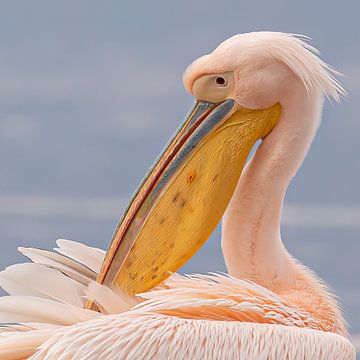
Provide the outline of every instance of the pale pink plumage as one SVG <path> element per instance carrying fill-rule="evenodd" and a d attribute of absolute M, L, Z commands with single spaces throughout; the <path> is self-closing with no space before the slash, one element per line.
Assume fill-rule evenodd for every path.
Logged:
<path fill-rule="evenodd" d="M 2 359 L 20 359 L 33 355 L 32 359 L 253 359 L 355 359 L 355 350 L 347 338 L 345 323 L 333 297 L 317 277 L 290 256 L 283 245 L 280 235 L 280 220 L 283 200 L 288 184 L 305 157 L 320 120 L 323 94 L 338 100 L 344 92 L 333 76 L 337 74 L 315 55 L 315 50 L 300 39 L 288 34 L 262 32 L 238 35 L 224 42 L 211 54 L 199 59 L 190 66 L 184 77 L 185 85 L 190 92 L 194 80 L 203 74 L 233 70 L 236 78 L 236 102 L 249 108 L 264 108 L 278 101 L 282 104 L 283 110 L 279 124 L 266 138 L 244 171 L 224 218 L 222 245 L 230 276 L 212 274 L 205 276 L 195 275 L 186 277 L 174 274 L 161 286 L 135 298 L 130 298 L 94 282 L 105 252 L 61 239 L 55 252 L 32 249 L 20 250 L 36 264 L 15 265 L 0 273 L 0 285 L 13 296 L 0 298 L 0 321 L 20 324 L 4 326 L 0 335 L 0 353 Z M 86 297 L 94 299 L 103 313 L 85 310 L 81 307 Z"/>
<path fill-rule="evenodd" d="M 12 296 L 0 298 L 0 319 L 4 322 L 17 322 L 23 324 L 3 326 L 0 336 L 0 353 L 2 359 L 21 359 L 32 355 L 40 347 L 32 359 L 90 359 L 94 358 L 109 359 L 119 358 L 130 359 L 169 358 L 176 359 L 232 359 L 252 356 L 255 360 L 265 356 L 270 359 L 279 359 L 280 354 L 290 358 L 325 359 L 347 359 L 353 359 L 354 349 L 345 337 L 329 332 L 320 331 L 323 326 L 321 319 L 317 319 L 276 294 L 252 282 L 217 274 L 182 276 L 175 274 L 153 291 L 139 295 L 138 299 L 131 298 L 91 281 L 85 292 L 82 287 L 75 287 L 79 303 L 86 294 L 97 303 L 102 310 L 103 314 L 72 306 L 68 301 L 68 287 L 72 285 L 74 280 L 68 277 L 69 284 L 63 289 L 59 283 L 57 287 L 48 286 L 53 282 L 46 279 L 49 291 L 36 297 L 26 295 L 32 284 L 32 280 L 23 277 L 22 264 L 14 265 L 11 272 L 0 273 L 0 286 L 4 276 L 23 290 L 22 296 Z M 37 264 L 26 264 L 34 267 L 30 272 L 36 284 L 45 279 L 40 273 L 49 267 Z M 55 284 L 61 272 L 55 269 L 53 273 Z M 27 249 L 27 254 L 36 253 L 38 249 Z M 54 296 L 65 289 L 63 298 Z M 293 347 L 295 339 L 302 347 Z M 201 341 L 206 346 L 198 346 Z M 104 256 L 99 253 L 99 260 Z"/>

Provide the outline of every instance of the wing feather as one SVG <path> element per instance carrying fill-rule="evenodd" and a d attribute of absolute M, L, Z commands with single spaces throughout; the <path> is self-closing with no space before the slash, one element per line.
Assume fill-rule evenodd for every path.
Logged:
<path fill-rule="evenodd" d="M 24 332 L 17 333 L 12 336 L 9 336 L 4 339 L 0 338 L 0 352 L 2 360 L 15 360 L 26 359 L 35 353 L 36 349 L 49 338 L 54 330 L 50 329 L 44 330 L 39 330 Z"/>
<path fill-rule="evenodd" d="M 78 262 L 63 255 L 54 252 L 41 249 L 31 248 L 19 248 L 19 251 L 25 256 L 35 263 L 41 264 L 49 267 L 57 269 L 75 280 L 83 284 L 87 285 L 91 281 L 95 280 L 97 274 L 82 264 L 78 263 Z"/>
<path fill-rule="evenodd" d="M 96 273 L 99 273 L 105 256 L 105 251 L 100 249 L 88 246 L 81 243 L 69 240 L 62 239 L 58 239 L 56 242 L 59 247 L 54 249 L 59 253 L 71 258 L 84 265 Z"/>
<path fill-rule="evenodd" d="M 85 321 L 95 318 L 102 315 L 97 312 L 80 308 L 67 304 L 59 303 L 61 302 L 30 296 L 4 296 L 0 298 L 0 323 L 42 323 L 66 326 Z"/>
<path fill-rule="evenodd" d="M 84 285 L 72 279 L 55 269 L 43 265 L 32 263 L 25 263 L 10 266 L 0 273 L 0 286 L 11 295 L 34 296 L 58 301 L 66 304 L 70 304 L 81 308 L 84 304 L 84 296 L 86 288 Z"/>

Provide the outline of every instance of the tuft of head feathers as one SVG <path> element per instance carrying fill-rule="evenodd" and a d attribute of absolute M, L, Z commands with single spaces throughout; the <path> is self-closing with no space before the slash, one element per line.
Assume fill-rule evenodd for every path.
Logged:
<path fill-rule="evenodd" d="M 231 71 L 235 72 L 245 65 L 256 63 L 266 62 L 272 60 L 278 61 L 286 65 L 302 82 L 309 96 L 315 91 L 319 90 L 328 98 L 339 102 L 342 96 L 346 96 L 346 92 L 337 79 L 341 74 L 334 69 L 319 58 L 319 51 L 308 43 L 309 38 L 301 35 L 277 32 L 250 32 L 252 33 L 238 34 L 226 40 L 217 47 L 212 53 L 199 58 L 189 65 L 184 74 L 183 79 L 186 90 L 192 93 L 192 86 L 195 80 L 201 76 L 216 73 Z"/>

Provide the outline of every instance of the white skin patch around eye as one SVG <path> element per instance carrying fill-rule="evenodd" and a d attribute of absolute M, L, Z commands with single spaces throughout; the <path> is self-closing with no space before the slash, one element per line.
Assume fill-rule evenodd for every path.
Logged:
<path fill-rule="evenodd" d="M 221 102 L 234 96 L 235 81 L 233 72 L 227 72 L 222 74 L 216 74 L 204 75 L 198 78 L 193 84 L 192 91 L 194 95 L 197 99 L 216 103 Z"/>

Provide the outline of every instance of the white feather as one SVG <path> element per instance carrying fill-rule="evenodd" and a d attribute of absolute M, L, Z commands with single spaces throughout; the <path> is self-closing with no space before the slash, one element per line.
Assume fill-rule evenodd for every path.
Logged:
<path fill-rule="evenodd" d="M 70 278 L 59 271 L 39 264 L 29 263 L 24 264 L 17 264 L 9 267 L 0 273 L 0 286 L 11 295 L 36 296 L 43 298 L 54 300 L 67 304 L 70 304 L 81 308 L 84 304 L 83 296 L 84 296 L 86 287 Z"/>
<path fill-rule="evenodd" d="M 59 253 L 69 257 L 84 265 L 96 273 L 99 273 L 105 256 L 105 251 L 100 249 L 91 247 L 74 241 L 62 239 L 58 239 L 56 242 L 59 248 L 53 248 Z"/>
<path fill-rule="evenodd" d="M 19 250 L 23 255 L 29 258 L 33 262 L 57 269 L 77 281 L 83 284 L 87 285 L 91 281 L 95 280 L 97 274 L 92 271 L 85 266 L 72 259 L 60 254 L 45 250 L 32 248 L 24 248 L 20 247 Z"/>
<path fill-rule="evenodd" d="M 67 304 L 65 304 L 55 301 L 29 296 L 5 296 L 0 298 L 0 323 L 25 323 L 32 322 L 39 323 L 47 323 L 57 325 L 71 325 L 80 322 L 86 321 L 102 315 L 93 311 L 80 308 Z"/>
<path fill-rule="evenodd" d="M 95 302 L 100 309 L 103 314 L 112 314 L 121 313 L 129 310 L 139 302 L 137 298 L 129 296 L 119 291 L 114 291 L 108 287 L 92 281 L 89 285 L 86 291 L 87 298 Z"/>
<path fill-rule="evenodd" d="M 63 326 L 59 325 L 44 323 L 40 323 L 36 322 L 30 323 L 31 322 L 24 324 L 11 324 L 1 325 L 0 328 L 0 338 L 6 338 L 12 335 L 16 335 L 17 332 L 28 331 L 36 330 L 57 329 L 61 329 L 62 327 Z"/>

